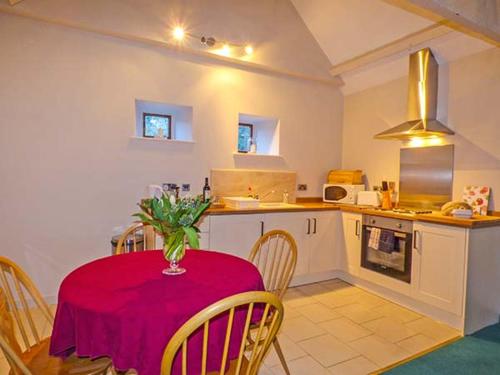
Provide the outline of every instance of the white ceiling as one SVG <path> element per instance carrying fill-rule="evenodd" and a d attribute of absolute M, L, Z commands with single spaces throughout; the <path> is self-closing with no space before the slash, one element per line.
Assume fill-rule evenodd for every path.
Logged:
<path fill-rule="evenodd" d="M 331 62 L 332 66 L 348 60 L 429 26 L 436 22 L 394 6 L 382 0 L 291 0 L 295 7 L 309 29 Z M 399 78 L 407 74 L 408 66 L 408 51 L 369 65 L 358 71 L 342 75 L 345 85 L 341 90 L 347 95 L 386 82 Z M 459 32 L 453 32 L 417 47 L 430 47 L 434 53 L 439 63 L 443 64 L 492 47 L 483 41 L 473 38 Z"/>

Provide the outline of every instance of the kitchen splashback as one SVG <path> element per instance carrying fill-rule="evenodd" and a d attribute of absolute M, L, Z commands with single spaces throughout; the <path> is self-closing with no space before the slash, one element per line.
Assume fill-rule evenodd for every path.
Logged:
<path fill-rule="evenodd" d="M 251 170 L 247 169 L 212 169 L 210 182 L 213 196 L 248 196 L 248 187 L 251 187 L 253 194 L 259 194 L 260 197 L 264 197 L 263 201 L 270 202 L 282 201 L 283 192 L 287 191 L 289 195 L 289 203 L 295 203 L 296 197 L 296 173 L 287 171 Z M 274 190 L 274 194 L 265 195 Z"/>
<path fill-rule="evenodd" d="M 415 208 L 436 210 L 440 210 L 441 206 L 452 199 L 453 174 L 454 160 L 454 145 L 414 148 L 402 148 L 400 154 L 400 182 L 399 205 L 405 208 Z"/>

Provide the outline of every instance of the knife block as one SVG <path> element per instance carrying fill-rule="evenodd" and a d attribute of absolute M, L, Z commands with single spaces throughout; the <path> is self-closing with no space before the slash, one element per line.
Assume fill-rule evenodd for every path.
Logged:
<path fill-rule="evenodd" d="M 384 209 L 390 210 L 393 208 L 392 205 L 391 193 L 388 189 L 388 191 L 382 191 L 382 203 L 381 208 Z"/>

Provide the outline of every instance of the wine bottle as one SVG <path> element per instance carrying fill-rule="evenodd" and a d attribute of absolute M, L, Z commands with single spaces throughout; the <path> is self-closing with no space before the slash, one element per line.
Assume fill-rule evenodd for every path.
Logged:
<path fill-rule="evenodd" d="M 209 200 L 211 197 L 211 189 L 209 185 L 209 180 L 207 176 L 205 179 L 205 183 L 203 189 L 203 199 L 205 202 Z"/>

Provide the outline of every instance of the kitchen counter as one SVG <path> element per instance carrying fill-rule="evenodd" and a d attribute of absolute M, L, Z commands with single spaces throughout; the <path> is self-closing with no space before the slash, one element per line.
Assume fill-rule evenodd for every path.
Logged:
<path fill-rule="evenodd" d="M 254 214 L 259 213 L 291 212 L 314 211 L 333 211 L 338 210 L 392 218 L 415 221 L 427 222 L 453 226 L 463 227 L 472 229 L 496 226 L 500 226 L 500 216 L 475 216 L 470 219 L 457 218 L 443 215 L 439 212 L 434 212 L 431 214 L 410 214 L 398 213 L 376 209 L 364 206 L 327 203 L 311 201 L 307 202 L 300 202 L 286 207 L 265 207 L 249 209 L 217 208 L 210 208 L 206 211 L 208 215 Z"/>

